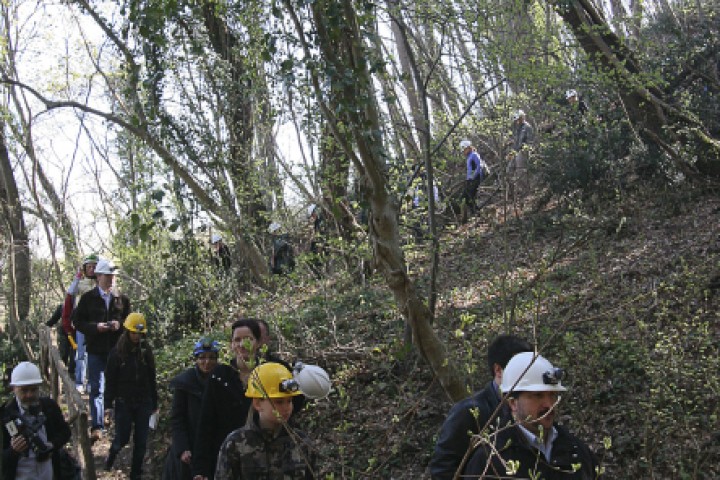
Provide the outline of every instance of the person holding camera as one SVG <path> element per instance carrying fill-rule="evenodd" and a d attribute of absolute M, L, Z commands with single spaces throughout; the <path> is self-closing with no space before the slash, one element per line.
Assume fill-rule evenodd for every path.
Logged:
<path fill-rule="evenodd" d="M 90 389 L 89 397 L 91 420 L 91 440 L 95 442 L 101 438 L 104 427 L 104 374 L 110 350 L 114 347 L 122 333 L 122 324 L 130 312 L 130 302 L 127 296 L 119 294 L 117 288 L 113 288 L 114 281 L 117 270 L 115 266 L 107 260 L 103 259 L 98 262 L 95 269 L 95 274 L 97 278 L 97 287 L 83 294 L 72 314 L 72 318 L 75 328 L 85 336 L 87 357 L 88 382 Z"/>
<path fill-rule="evenodd" d="M 71 437 L 71 430 L 55 400 L 45 397 L 41 397 L 39 391 L 42 380 L 39 368 L 31 362 L 22 362 L 13 369 L 10 382 L 14 395 L 2 408 L 3 442 L 2 478 L 6 480 L 52 480 L 59 475 L 59 453 Z"/>

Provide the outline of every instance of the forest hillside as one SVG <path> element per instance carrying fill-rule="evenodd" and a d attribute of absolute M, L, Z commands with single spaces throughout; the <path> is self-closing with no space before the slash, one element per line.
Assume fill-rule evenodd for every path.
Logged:
<path fill-rule="evenodd" d="M 601 459 L 609 478 L 710 479 L 720 475 L 719 369 L 720 353 L 720 199 L 715 191 L 703 189 L 652 189 L 631 187 L 618 198 L 598 200 L 592 211 L 578 216 L 561 204 L 531 202 L 519 216 L 504 216 L 490 204 L 466 225 L 448 224 L 441 237 L 438 314 L 434 326 L 450 351 L 450 361 L 464 376 L 469 392 L 480 387 L 489 379 L 484 354 L 488 341 L 501 332 L 512 332 L 530 339 L 542 354 L 569 371 L 568 392 L 561 405 L 562 422 L 591 445 Z M 345 275 L 331 275 L 321 280 L 298 284 L 296 278 L 281 279 L 274 292 L 250 291 L 242 303 L 246 313 L 271 321 L 278 350 L 289 358 L 321 365 L 331 373 L 334 392 L 326 399 L 312 403 L 302 417 L 302 425 L 316 442 L 322 478 L 422 479 L 438 429 L 452 403 L 427 369 L 425 362 L 405 347 L 403 321 L 385 288 L 372 276 L 364 287 Z M 425 245 L 406 245 L 411 270 L 421 280 L 427 278 Z M 177 372 L 177 346 L 162 349 L 164 379 Z M 154 438 L 154 464 L 159 466 L 167 443 L 167 431 L 161 430 Z"/>

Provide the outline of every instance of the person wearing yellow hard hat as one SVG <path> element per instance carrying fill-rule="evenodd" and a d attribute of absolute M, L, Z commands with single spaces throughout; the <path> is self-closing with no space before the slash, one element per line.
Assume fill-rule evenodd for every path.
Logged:
<path fill-rule="evenodd" d="M 215 480 L 255 479 L 254 472 L 263 471 L 268 478 L 315 478 L 316 460 L 310 443 L 305 434 L 289 425 L 293 409 L 293 398 L 303 394 L 289 369 L 280 363 L 268 362 L 258 366 L 251 372 L 245 396 L 252 399 L 252 417 L 245 426 L 234 431 L 225 439 L 219 453 Z"/>
<path fill-rule="evenodd" d="M 114 412 L 115 420 L 115 434 L 105 464 L 105 470 L 111 470 L 117 454 L 129 441 L 133 429 L 133 447 L 130 476 L 131 480 L 140 480 L 150 425 L 150 417 L 158 408 L 155 361 L 151 348 L 145 341 L 148 329 L 147 320 L 142 313 L 133 312 L 128 315 L 123 324 L 124 330 L 117 343 L 109 355 L 106 370 L 105 410 Z"/>

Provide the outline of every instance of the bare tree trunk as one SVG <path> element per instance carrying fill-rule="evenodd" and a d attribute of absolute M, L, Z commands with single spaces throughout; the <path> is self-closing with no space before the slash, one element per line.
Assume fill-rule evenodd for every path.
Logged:
<path fill-rule="evenodd" d="M 7 299 L 11 332 L 19 336 L 28 357 L 33 358 L 32 354 L 23 339 L 24 324 L 27 320 L 30 308 L 31 277 L 30 258 L 27 233 L 18 191 L 11 164 L 7 147 L 5 133 L 5 125 L 0 122 L 0 199 L 3 218 L 2 225 L 8 239 L 10 249 L 9 256 Z"/>
<path fill-rule="evenodd" d="M 431 327 L 432 316 L 427 306 L 420 297 L 408 275 L 403 253 L 401 249 L 397 222 L 398 204 L 389 194 L 385 168 L 386 154 L 380 134 L 379 114 L 374 100 L 373 83 L 368 71 L 355 10 L 350 0 L 321 0 L 311 4 L 315 30 L 320 38 L 325 37 L 319 44 L 324 60 L 330 63 L 341 77 L 353 78 L 353 82 L 344 82 L 342 104 L 348 108 L 349 130 L 358 153 L 337 130 L 337 118 L 322 97 L 322 88 L 317 74 L 313 71 L 313 85 L 321 110 L 326 117 L 334 135 L 362 176 L 361 185 L 371 206 L 370 231 L 371 242 L 378 267 L 393 294 L 399 309 L 412 329 L 415 346 L 428 363 L 451 399 L 460 399 L 466 392 L 457 372 L 449 363 L 445 348 Z M 311 59 L 311 52 L 303 26 L 290 0 L 284 0 L 283 4 L 291 17 L 307 59 Z M 332 44 L 335 48 L 328 50 L 322 47 Z"/>

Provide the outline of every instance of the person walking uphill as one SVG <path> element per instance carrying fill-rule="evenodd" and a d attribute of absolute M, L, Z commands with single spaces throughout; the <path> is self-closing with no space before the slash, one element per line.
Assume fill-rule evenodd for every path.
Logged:
<path fill-rule="evenodd" d="M 129 441 L 134 425 L 133 446 L 130 480 L 140 480 L 149 429 L 149 420 L 152 413 L 157 411 L 158 401 L 155 360 L 150 346 L 146 344 L 147 323 L 143 313 L 130 313 L 124 323 L 124 331 L 117 343 L 108 356 L 106 375 L 105 405 L 108 410 L 114 409 L 115 423 L 115 434 L 105 464 L 105 470 L 111 470 L 118 453 Z"/>
<path fill-rule="evenodd" d="M 479 186 L 482 181 L 485 177 L 487 172 L 487 166 L 469 140 L 464 140 L 460 142 L 460 149 L 462 153 L 466 158 L 466 179 L 464 191 L 464 205 L 462 217 L 463 223 L 467 222 L 468 210 L 474 215 L 477 209 L 476 198 Z"/>
<path fill-rule="evenodd" d="M 52 480 L 59 477 L 59 458 L 61 449 L 70 440 L 71 431 L 57 403 L 52 399 L 40 396 L 39 389 L 42 382 L 39 367 L 29 362 L 21 362 L 12 371 L 10 385 L 13 389 L 14 395 L 2 408 L 1 415 L 3 427 L 2 480 Z"/>
<path fill-rule="evenodd" d="M 174 391 L 170 419 L 172 434 L 172 444 L 167 456 L 163 473 L 162 480 L 188 480 L 192 478 L 191 469 L 197 429 L 200 415 L 202 396 L 211 372 L 217 365 L 220 347 L 217 341 L 201 338 L 195 345 L 192 353 L 195 360 L 195 366 L 184 371 L 170 381 L 170 388 Z"/>
<path fill-rule="evenodd" d="M 245 426 L 232 432 L 223 443 L 218 456 L 215 480 L 310 480 L 315 478 L 315 457 L 309 442 L 303 433 L 289 425 L 293 411 L 293 398 L 303 394 L 289 369 L 278 363 L 269 362 L 256 367 L 251 374 L 245 396 L 252 399 L 253 414 Z"/>
<path fill-rule="evenodd" d="M 87 355 L 88 378 L 90 389 L 89 397 L 91 420 L 91 440 L 95 442 L 101 438 L 104 427 L 104 403 L 103 396 L 105 385 L 104 374 L 109 352 L 116 344 L 122 332 L 122 323 L 130 312 L 130 302 L 127 296 L 111 292 L 117 270 L 113 264 L 106 260 L 100 260 L 95 269 L 95 274 L 97 278 L 97 287 L 85 293 L 80 299 L 77 306 L 73 311 L 72 317 L 75 328 L 85 335 Z"/>

